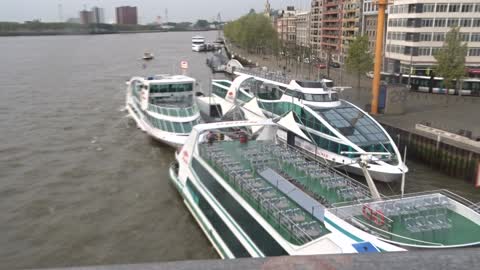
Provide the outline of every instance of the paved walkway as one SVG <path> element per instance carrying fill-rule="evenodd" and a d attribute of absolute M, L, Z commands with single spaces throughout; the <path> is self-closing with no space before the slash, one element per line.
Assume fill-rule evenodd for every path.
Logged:
<path fill-rule="evenodd" d="M 480 137 L 480 98 L 476 97 L 467 97 L 447 96 L 434 94 L 410 92 L 406 87 L 401 98 L 405 103 L 405 113 L 401 115 L 380 115 L 375 117 L 380 121 L 408 130 L 415 130 L 415 124 L 426 121 L 441 129 L 457 132 L 461 129 L 472 131 L 474 138 Z M 286 70 L 289 76 L 305 79 L 316 79 L 327 75 L 327 69 L 319 70 L 307 64 L 299 64 L 293 63 L 287 64 L 285 59 L 278 59 L 271 55 L 262 55 L 248 54 L 245 50 L 231 45 L 230 52 L 234 54 L 250 60 L 260 66 L 265 66 L 271 70 L 282 70 L 286 66 Z M 341 95 L 344 99 L 351 101 L 362 108 L 371 103 L 371 95 L 372 79 L 362 75 L 360 82 L 360 88 L 357 87 L 358 83 L 358 77 L 348 73 L 342 68 L 330 68 L 330 78 L 333 79 L 337 86 L 352 86 L 352 88 L 344 91 Z"/>

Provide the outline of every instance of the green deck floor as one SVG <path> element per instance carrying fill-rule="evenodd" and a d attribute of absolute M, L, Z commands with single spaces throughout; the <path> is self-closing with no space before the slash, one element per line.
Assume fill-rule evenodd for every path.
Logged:
<path fill-rule="evenodd" d="M 232 187 L 253 207 L 278 231 L 285 239 L 297 245 L 301 245 L 306 243 L 306 241 L 292 237 L 291 233 L 285 228 L 279 225 L 278 221 L 265 209 L 259 206 L 259 203 L 252 197 L 248 193 L 244 192 L 235 184 L 233 179 L 229 179 L 228 175 L 220 168 L 216 166 L 214 162 L 203 155 L 202 157 L 211 165 L 214 170 L 227 180 Z M 242 150 L 246 150 L 247 147 L 251 147 L 259 142 L 255 141 L 251 141 L 246 144 L 242 144 L 237 141 L 224 141 L 215 143 L 216 146 L 221 146 L 225 152 L 229 154 L 234 160 L 240 162 L 244 169 L 250 170 L 253 175 L 264 180 L 264 184 L 268 186 L 273 187 L 278 196 L 286 196 L 274 187 L 270 185 L 267 180 L 256 174 L 254 169 L 252 168 L 249 160 L 242 157 Z M 303 209 L 304 214 L 306 218 L 305 222 L 312 221 L 316 221 L 322 227 L 322 233 L 319 237 L 329 233 L 329 232 L 321 221 L 317 220 Z M 209 145 L 200 145 L 200 154 L 208 150 Z M 294 202 L 288 199 L 287 199 L 291 208 L 301 208 Z M 275 170 L 280 168 L 271 168 Z"/>
<path fill-rule="evenodd" d="M 407 217 L 416 217 L 413 215 L 406 215 L 394 217 L 391 231 L 394 234 L 408 238 L 444 245 L 459 245 L 477 242 L 480 242 L 480 226 L 461 215 L 447 209 L 447 216 L 451 223 L 452 227 L 449 229 L 442 229 L 413 233 L 407 230 L 404 220 Z M 394 236 L 389 239 L 394 241 L 408 244 L 423 245 L 427 245 L 437 246 L 434 244 L 423 243 L 415 241 L 396 236 Z M 423 216 L 435 214 L 435 210 L 426 210 L 416 215 L 423 215 Z M 364 222 L 374 225 L 373 223 L 369 222 L 362 216 L 356 216 L 356 218 Z"/>

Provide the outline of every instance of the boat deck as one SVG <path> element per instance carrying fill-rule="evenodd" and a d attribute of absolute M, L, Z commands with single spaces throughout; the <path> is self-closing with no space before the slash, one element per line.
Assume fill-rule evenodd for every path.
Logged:
<path fill-rule="evenodd" d="M 468 207 L 452 201 L 445 195 L 438 193 L 433 193 L 427 195 L 398 199 L 386 200 L 369 204 L 363 204 L 361 211 L 358 205 L 351 207 L 350 211 L 355 220 L 368 227 L 374 232 L 389 240 L 405 244 L 427 246 L 444 246 L 467 245 L 470 243 L 480 243 L 480 225 L 460 214 L 459 211 L 469 211 Z M 381 213 L 385 223 L 380 225 L 379 220 L 371 219 L 370 210 L 363 211 L 364 205 L 376 213 Z M 478 221 L 480 217 L 477 213 L 470 212 Z"/>
<path fill-rule="evenodd" d="M 316 200 L 288 181 L 291 177 L 282 168 L 281 164 L 272 159 L 272 155 L 264 151 L 257 151 L 261 149 L 267 149 L 274 150 L 276 146 L 270 143 L 257 141 L 252 141 L 247 144 L 243 144 L 238 141 L 223 141 L 210 144 L 199 144 L 200 156 L 206 161 L 261 215 L 268 221 L 270 225 L 288 241 L 297 245 L 302 245 L 329 233 L 323 223 L 323 217 L 324 207 Z"/>
<path fill-rule="evenodd" d="M 471 220 L 472 216 L 480 220 L 480 215 L 467 207 L 443 194 L 437 193 L 387 198 L 375 201 L 370 198 L 368 189 L 361 184 L 317 162 L 309 160 L 297 150 L 285 145 L 279 145 L 269 141 L 250 141 L 244 144 L 237 141 L 219 141 L 212 144 L 199 144 L 201 156 L 245 199 L 286 239 L 296 244 L 303 244 L 328 233 L 323 223 L 323 207 L 328 207 L 329 211 L 358 227 L 385 239 L 403 244 L 432 247 L 443 246 L 465 245 L 469 243 L 480 243 L 480 225 Z M 471 210 L 469 218 L 459 214 Z"/>

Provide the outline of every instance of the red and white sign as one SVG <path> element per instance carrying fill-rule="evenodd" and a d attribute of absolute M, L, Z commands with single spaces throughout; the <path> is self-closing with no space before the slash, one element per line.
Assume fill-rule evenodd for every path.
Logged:
<path fill-rule="evenodd" d="M 181 61 L 181 69 L 188 69 L 188 62 L 186 61 Z"/>
<path fill-rule="evenodd" d="M 480 188 L 480 161 L 477 166 L 477 172 L 475 186 L 476 188 Z"/>

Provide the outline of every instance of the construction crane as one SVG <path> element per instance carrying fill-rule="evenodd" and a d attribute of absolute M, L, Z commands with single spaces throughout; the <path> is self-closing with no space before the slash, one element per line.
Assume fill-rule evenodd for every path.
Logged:
<path fill-rule="evenodd" d="M 384 31 L 385 17 L 385 12 L 388 5 L 394 3 L 387 0 L 375 0 L 371 3 L 378 5 L 377 26 L 376 35 L 375 52 L 374 71 L 374 75 L 372 89 L 371 114 L 378 114 L 378 102 L 380 85 L 381 77 L 382 61 L 383 49 Z"/>

